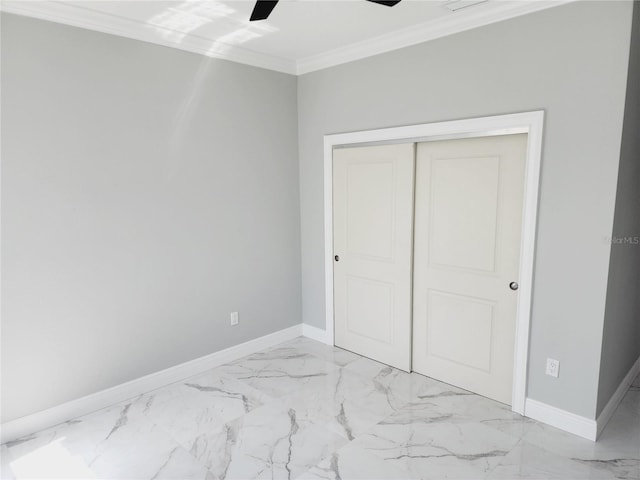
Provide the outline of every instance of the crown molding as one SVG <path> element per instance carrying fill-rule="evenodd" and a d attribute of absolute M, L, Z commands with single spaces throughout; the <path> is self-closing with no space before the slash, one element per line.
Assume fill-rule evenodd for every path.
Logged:
<path fill-rule="evenodd" d="M 1 0 L 0 9 L 8 13 L 31 17 L 179 49 L 211 57 L 295 75 L 304 74 L 410 46 L 493 23 L 572 2 L 577 0 L 524 0 L 512 2 L 496 2 L 487 8 L 465 10 L 437 19 L 323 53 L 298 60 L 286 59 L 219 42 L 212 44 L 211 40 L 192 34 L 187 34 L 177 41 L 162 35 L 157 26 L 80 6 L 52 0 L 35 1 L 13 0 Z"/>
<path fill-rule="evenodd" d="M 192 34 L 187 34 L 179 41 L 164 37 L 160 32 L 157 27 L 143 22 L 118 16 L 71 4 L 49 0 L 39 1 L 1 0 L 0 9 L 4 12 L 31 17 L 133 39 L 183 50 L 211 57 L 295 75 L 297 71 L 295 61 L 261 53 L 240 47 L 217 42 L 212 45 L 211 40 Z"/>
<path fill-rule="evenodd" d="M 440 18 L 390 33 L 313 56 L 297 60 L 297 74 L 300 75 L 380 54 L 425 42 L 468 30 L 527 14 L 570 3 L 577 0 L 524 0 L 515 2 L 496 2 L 491 8 L 462 10 L 449 16 Z"/>

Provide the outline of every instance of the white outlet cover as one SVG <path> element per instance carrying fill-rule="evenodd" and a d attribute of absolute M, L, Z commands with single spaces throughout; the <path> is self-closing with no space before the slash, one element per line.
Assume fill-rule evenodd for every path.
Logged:
<path fill-rule="evenodd" d="M 238 312 L 231 312 L 230 317 L 230 324 L 231 326 L 235 326 L 239 324 L 239 316 Z"/>
<path fill-rule="evenodd" d="M 555 378 L 558 378 L 559 374 L 559 361 L 551 358 L 547 358 L 546 369 L 546 374 Z"/>

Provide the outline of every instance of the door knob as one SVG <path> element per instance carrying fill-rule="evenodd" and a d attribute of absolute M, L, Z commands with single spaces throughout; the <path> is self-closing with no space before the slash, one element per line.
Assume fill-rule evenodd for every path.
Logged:
<path fill-rule="evenodd" d="M 517 282 L 512 282 L 509 284 L 509 288 L 514 291 L 518 290 L 519 286 Z"/>
<path fill-rule="evenodd" d="M 335 255 L 334 258 L 337 263 L 339 260 L 339 255 Z"/>

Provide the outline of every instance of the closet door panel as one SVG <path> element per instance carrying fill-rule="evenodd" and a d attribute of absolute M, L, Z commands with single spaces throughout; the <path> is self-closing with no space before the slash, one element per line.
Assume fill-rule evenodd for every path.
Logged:
<path fill-rule="evenodd" d="M 413 324 L 413 369 L 417 372 L 508 404 L 512 397 L 517 293 L 508 286 L 518 279 L 525 164 L 527 135 L 506 135 L 502 136 L 420 143 L 417 147 L 415 218 Z"/>
<path fill-rule="evenodd" d="M 334 290 L 335 345 L 407 371 L 411 368 L 411 291 L 414 167 L 414 144 L 336 149 L 333 154 Z"/>

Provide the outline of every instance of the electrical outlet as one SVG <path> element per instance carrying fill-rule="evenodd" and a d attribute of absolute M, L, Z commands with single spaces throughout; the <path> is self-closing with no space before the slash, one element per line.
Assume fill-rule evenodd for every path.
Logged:
<path fill-rule="evenodd" d="M 231 312 L 230 317 L 230 324 L 231 326 L 235 326 L 239 324 L 239 316 L 238 312 Z"/>
<path fill-rule="evenodd" d="M 548 375 L 553 377 L 558 378 L 559 374 L 559 361 L 551 358 L 547 358 L 546 367 L 546 375 Z"/>

